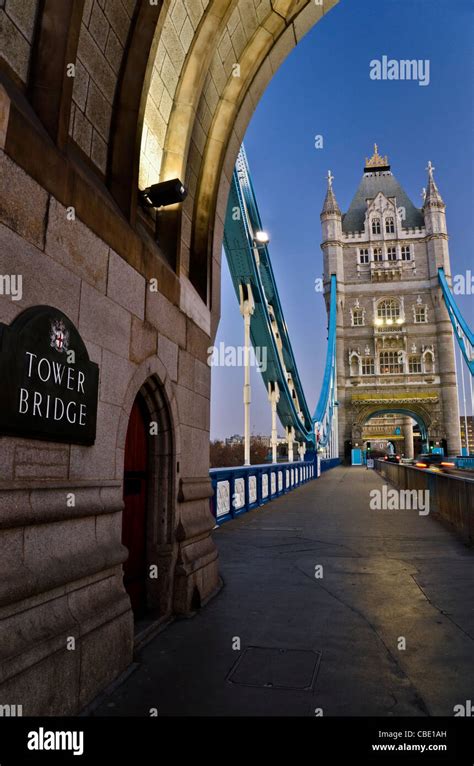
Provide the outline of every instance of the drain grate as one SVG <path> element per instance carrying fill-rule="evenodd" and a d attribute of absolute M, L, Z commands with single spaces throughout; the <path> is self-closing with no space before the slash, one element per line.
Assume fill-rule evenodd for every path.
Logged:
<path fill-rule="evenodd" d="M 312 691 L 315 682 L 321 659 L 321 651 L 248 646 L 244 651 L 232 668 L 227 678 L 233 684 L 263 688 L 273 688 Z"/>

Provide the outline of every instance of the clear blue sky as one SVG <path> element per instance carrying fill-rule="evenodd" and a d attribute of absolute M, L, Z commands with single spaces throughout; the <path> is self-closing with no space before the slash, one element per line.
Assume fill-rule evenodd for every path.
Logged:
<path fill-rule="evenodd" d="M 283 63 L 263 95 L 246 133 L 245 144 L 264 227 L 271 233 L 270 251 L 280 296 L 304 389 L 311 411 L 317 401 L 325 358 L 326 318 L 322 296 L 314 291 L 314 279 L 322 273 L 321 234 L 319 215 L 325 192 L 325 175 L 329 167 L 335 177 L 334 188 L 341 210 L 346 211 L 363 173 L 364 157 L 371 156 L 375 140 L 381 154 L 388 154 L 392 170 L 416 206 L 421 206 L 421 190 L 426 184 L 426 161 L 433 160 L 438 186 L 446 204 L 452 273 L 474 272 L 473 245 L 473 170 L 474 86 L 473 69 L 474 3 L 470 0 L 342 0 L 311 31 Z M 212 368 L 211 439 L 243 432 L 242 368 Z M 430 59 L 430 84 L 425 87 L 409 81 L 374 81 L 369 78 L 369 63 L 384 54 L 393 59 Z M 222 313 L 216 343 L 242 345 L 244 328 L 223 254 Z M 270 433 L 270 412 L 263 384 L 256 372 L 253 377 L 251 425 L 254 433 Z M 468 323 L 474 324 L 474 294 L 458 299 Z M 323 134 L 324 149 L 314 149 L 314 135 Z"/>

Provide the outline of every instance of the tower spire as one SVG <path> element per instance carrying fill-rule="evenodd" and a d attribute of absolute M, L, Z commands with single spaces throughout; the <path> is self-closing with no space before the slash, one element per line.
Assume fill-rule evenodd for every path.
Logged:
<path fill-rule="evenodd" d="M 326 214 L 335 214 L 341 216 L 341 212 L 339 207 L 332 187 L 332 183 L 334 179 L 334 177 L 329 169 L 326 176 L 327 182 L 327 190 L 322 209 L 321 215 Z"/>
<path fill-rule="evenodd" d="M 431 161 L 429 161 L 426 169 L 428 172 L 428 183 L 426 193 L 424 200 L 424 208 L 429 207 L 444 207 L 444 203 L 436 184 L 433 173 L 435 169 Z"/>

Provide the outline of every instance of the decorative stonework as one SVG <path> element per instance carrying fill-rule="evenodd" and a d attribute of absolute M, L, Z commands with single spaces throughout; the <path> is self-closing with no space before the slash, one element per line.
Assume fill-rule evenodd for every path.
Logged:
<path fill-rule="evenodd" d="M 257 477 L 253 475 L 254 476 L 249 476 L 248 483 L 249 481 L 249 504 L 255 503 L 257 500 Z M 267 480 L 268 485 L 268 478 L 266 475 L 265 477 Z"/>
<path fill-rule="evenodd" d="M 271 495 L 274 495 L 276 492 L 276 485 L 277 487 L 276 480 L 276 476 L 275 472 L 272 472 L 271 475 L 271 484 L 270 482 Z"/>
<path fill-rule="evenodd" d="M 219 517 L 228 514 L 230 511 L 230 485 L 229 481 L 219 481 L 217 484 L 217 516 Z"/>
<path fill-rule="evenodd" d="M 245 479 L 241 478 L 237 478 L 235 481 L 234 489 L 233 506 L 235 510 L 237 510 L 245 506 Z"/>

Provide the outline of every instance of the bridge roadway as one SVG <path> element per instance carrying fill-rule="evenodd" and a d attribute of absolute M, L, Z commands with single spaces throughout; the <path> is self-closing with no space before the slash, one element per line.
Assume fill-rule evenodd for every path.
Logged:
<path fill-rule="evenodd" d="M 148 715 L 150 708 L 158 708 L 158 715 L 285 715 L 314 716 L 318 707 L 327 715 L 410 715 L 453 715 L 453 707 L 473 699 L 474 657 L 474 553 L 436 520 L 413 511 L 369 510 L 369 491 L 384 484 L 380 476 L 363 468 L 339 467 L 257 511 L 250 512 L 215 531 L 221 557 L 221 570 L 226 587 L 194 618 L 177 620 L 141 650 L 136 670 L 95 708 L 94 715 Z M 225 679 L 246 646 L 312 650 L 323 653 L 313 690 L 244 686 Z M 279 683 L 278 655 L 267 662 L 261 653 L 249 675 L 243 666 L 239 680 Z M 302 686 L 296 663 L 283 677 L 288 686 Z M 323 579 L 315 579 L 315 566 L 323 565 Z M 241 652 L 232 649 L 233 638 L 240 637 Z M 398 650 L 399 637 L 406 638 L 406 650 Z"/>

